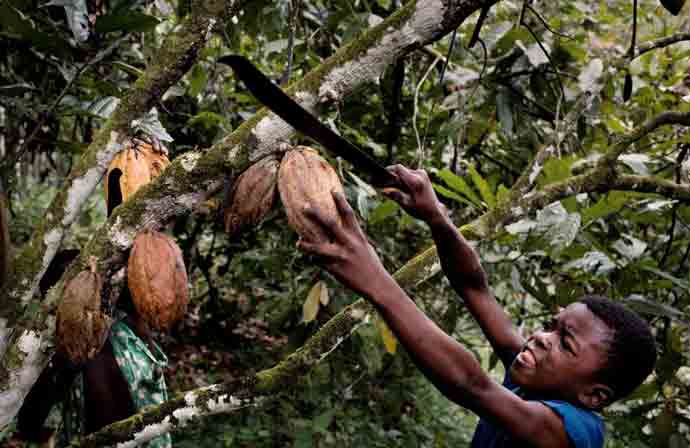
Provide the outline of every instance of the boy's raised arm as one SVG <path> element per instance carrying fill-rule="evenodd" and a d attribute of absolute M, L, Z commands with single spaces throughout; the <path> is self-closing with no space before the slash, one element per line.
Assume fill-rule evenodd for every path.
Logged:
<path fill-rule="evenodd" d="M 298 244 L 300 248 L 317 256 L 321 264 L 342 283 L 372 302 L 420 369 L 446 397 L 505 428 L 515 437 L 536 447 L 563 448 L 570 446 L 562 421 L 557 415 L 540 402 L 524 400 L 507 389 L 491 380 L 471 353 L 443 331 L 420 310 L 385 269 L 359 226 L 352 210 L 342 194 L 335 194 L 335 200 L 343 224 L 315 209 L 306 209 L 305 214 L 323 229 L 324 234 L 331 235 L 330 241 L 300 240 Z"/>
<path fill-rule="evenodd" d="M 448 216 L 444 207 L 437 198 L 427 174 L 424 170 L 410 170 L 398 164 L 388 169 L 400 180 L 399 188 L 388 188 L 383 191 L 389 197 L 395 200 L 410 214 L 426 222 L 430 227 L 437 249 L 443 270 L 455 290 L 464 301 L 472 315 L 478 322 L 496 353 L 506 366 L 510 363 L 514 354 L 520 350 L 524 341 L 516 332 L 508 316 L 492 295 L 487 282 L 487 277 L 477 254 L 462 236 Z"/>

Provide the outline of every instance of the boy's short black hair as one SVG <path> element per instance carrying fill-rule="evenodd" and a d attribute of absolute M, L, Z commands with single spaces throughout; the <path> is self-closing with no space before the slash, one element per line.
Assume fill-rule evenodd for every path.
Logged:
<path fill-rule="evenodd" d="M 614 393 L 613 400 L 621 398 L 631 393 L 644 381 L 654 368 L 657 355 L 654 338 L 647 322 L 631 310 L 619 303 L 605 297 L 596 295 L 588 295 L 583 297 L 578 301 L 585 304 L 591 312 L 603 321 L 614 333 L 608 348 L 608 359 L 605 365 L 599 372 L 599 381 L 612 388 Z"/>

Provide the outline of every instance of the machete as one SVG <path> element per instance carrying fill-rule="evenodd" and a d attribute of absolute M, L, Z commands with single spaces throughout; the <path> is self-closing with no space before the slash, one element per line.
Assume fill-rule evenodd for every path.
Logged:
<path fill-rule="evenodd" d="M 218 59 L 219 62 L 230 66 L 249 91 L 263 104 L 291 126 L 304 135 L 313 139 L 335 154 L 350 162 L 358 169 L 364 171 L 369 175 L 371 183 L 380 187 L 398 185 L 397 177 L 389 172 L 369 155 L 330 129 L 285 93 L 269 79 L 247 59 L 238 55 L 227 55 Z"/>

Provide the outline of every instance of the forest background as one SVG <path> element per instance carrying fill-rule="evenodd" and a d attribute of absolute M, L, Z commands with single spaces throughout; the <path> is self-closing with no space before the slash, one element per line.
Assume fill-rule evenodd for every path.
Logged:
<path fill-rule="evenodd" d="M 0 444 L 10 442 L 21 402 L 54 350 L 54 315 L 65 283 L 95 255 L 111 301 L 123 287 L 127 255 L 135 234 L 145 228 L 165 229 L 180 245 L 189 274 L 191 302 L 185 319 L 158 340 L 171 360 L 166 375 L 172 401 L 120 424 L 107 435 L 83 441 L 84 447 L 129 440 L 146 428 L 150 433 L 172 431 L 175 447 L 260 446 L 467 446 L 476 418 L 443 398 L 421 375 L 374 312 L 295 249 L 296 238 L 278 204 L 260 225 L 229 236 L 222 225 L 223 191 L 255 160 L 284 151 L 286 143 L 314 145 L 261 107 L 217 57 L 232 53 L 246 56 L 330 126 L 385 164 L 400 163 L 429 170 L 437 191 L 467 238 L 475 242 L 496 296 L 525 333 L 539 326 L 544 315 L 586 293 L 603 293 L 640 311 L 654 327 L 660 356 L 654 375 L 629 398 L 606 410 L 607 447 L 687 447 L 689 438 L 690 369 L 688 363 L 690 216 L 690 5 L 677 0 L 482 1 L 310 0 L 178 0 L 51 0 L 3 0 L 0 4 L 0 148 L 4 206 L 9 214 L 9 235 L 2 235 L 0 322 Z M 387 268 L 434 320 L 470 349 L 497 379 L 502 375 L 478 329 L 441 274 L 427 228 L 378 194 L 355 167 L 320 149 L 338 170 L 350 201 Z M 124 137 L 140 133 L 155 136 L 170 148 L 171 167 L 107 218 L 101 178 Z M 82 255 L 44 298 L 36 290 L 45 268 L 61 249 L 80 249 Z M 490 7 L 477 41 L 468 48 L 481 9 Z"/>

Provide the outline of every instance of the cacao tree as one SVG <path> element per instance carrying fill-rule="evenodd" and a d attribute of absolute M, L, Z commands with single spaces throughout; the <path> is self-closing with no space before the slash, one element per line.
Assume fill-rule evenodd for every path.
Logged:
<path fill-rule="evenodd" d="M 189 317 L 161 342 L 173 352 L 189 340 L 201 358 L 232 356 L 238 365 L 213 380 L 209 366 L 201 384 L 168 373 L 172 399 L 72 443 L 79 446 L 136 445 L 173 430 L 183 445 L 185 434 L 222 413 L 221 433 L 242 446 L 356 444 L 354 409 L 372 401 L 369 417 L 391 405 L 380 433 L 368 428 L 365 440 L 445 446 L 457 443 L 454 425 L 425 420 L 437 410 L 468 427 L 459 437 L 471 434 L 471 418 L 435 398 L 425 405 L 423 387 L 404 383 L 414 369 L 368 303 L 351 297 L 294 248 L 295 237 L 280 206 L 227 236 L 220 216 L 247 169 L 281 157 L 289 146 L 309 142 L 253 98 L 216 59 L 231 52 L 249 57 L 303 106 L 383 163 L 393 161 L 426 168 L 462 233 L 477 244 L 496 295 L 526 330 L 538 325 L 539 317 L 587 292 L 604 293 L 642 312 L 654 326 L 661 356 L 655 374 L 632 397 L 607 411 L 609 446 L 682 446 L 687 443 L 689 376 L 687 371 L 690 231 L 689 141 L 690 111 L 690 19 L 682 2 L 604 0 L 559 3 L 455 0 L 329 2 L 288 0 L 278 2 L 227 0 L 84 2 L 38 4 L 29 0 L 10 0 L 0 5 L 2 104 L 0 123 L 3 182 L 10 201 L 0 219 L 3 292 L 0 309 L 0 424 L 7 438 L 24 399 L 55 350 L 55 316 L 69 280 L 92 267 L 103 281 L 104 312 L 111 313 L 127 279 L 127 258 L 137 233 L 168 228 L 178 241 L 191 280 Z M 431 316 L 473 350 L 492 372 L 496 363 L 445 282 L 427 231 L 359 177 L 358 167 L 332 157 L 327 148 L 319 148 L 338 170 L 347 194 L 387 266 Z M 102 178 L 132 135 L 143 134 L 169 142 L 171 163 L 159 175 L 106 214 Z M 66 246 L 80 249 L 79 256 L 45 295 L 39 288 L 49 266 Z M 287 422 L 288 431 L 266 431 L 276 421 Z M 256 428 L 243 436 L 239 429 L 249 418 Z M 280 416 L 275 421 L 258 418 L 267 409 Z M 335 396 L 354 405 L 330 403 Z M 302 414 L 318 423 L 313 430 Z"/>

